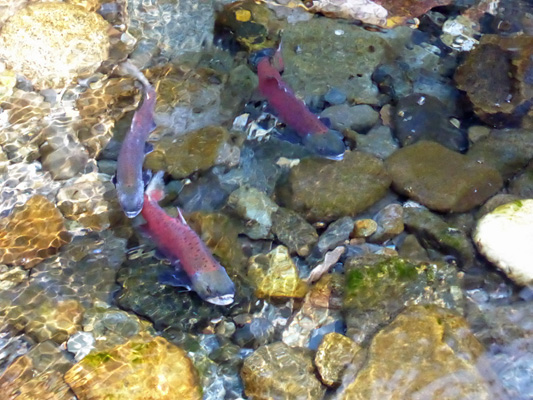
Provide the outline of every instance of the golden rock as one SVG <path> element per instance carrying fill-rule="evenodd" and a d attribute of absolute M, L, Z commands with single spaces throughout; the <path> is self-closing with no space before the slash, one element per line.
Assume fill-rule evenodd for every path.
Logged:
<path fill-rule="evenodd" d="M 80 6 L 59 2 L 39 2 L 28 5 L 9 19 L 3 27 L 0 36 L 0 57 L 15 71 L 24 75 L 31 80 L 37 89 L 49 87 L 60 88 L 69 84 L 71 80 L 81 75 L 93 73 L 108 56 L 109 45 L 108 30 L 109 24 L 98 14 L 87 11 Z"/>
<path fill-rule="evenodd" d="M 318 370 L 320 378 L 325 385 L 332 387 L 338 386 L 341 382 L 342 374 L 347 365 L 351 363 L 356 353 L 360 350 L 360 346 L 350 339 L 339 333 L 333 332 L 325 335 L 317 350 L 315 357 L 315 364 Z"/>
<path fill-rule="evenodd" d="M 470 331 L 464 318 L 446 309 L 435 306 L 410 306 L 397 317 L 392 323 L 376 334 L 370 345 L 365 365 L 356 375 L 352 382 L 345 386 L 337 399 L 362 400 L 371 398 L 390 399 L 420 398 L 429 399 L 455 400 L 473 398 L 482 400 L 491 398 L 488 385 L 476 366 L 477 358 L 483 353 L 483 347 Z"/>
<path fill-rule="evenodd" d="M 267 254 L 259 254 L 250 258 L 249 261 L 248 276 L 256 288 L 256 296 L 260 298 L 277 298 L 281 299 L 290 298 L 303 298 L 306 294 L 308 289 L 307 285 L 299 276 L 298 269 L 292 260 L 286 247 L 280 245 Z"/>
<path fill-rule="evenodd" d="M 216 126 L 209 126 L 199 130 L 185 134 L 177 138 L 165 136 L 155 143 L 154 151 L 146 156 L 145 167 L 154 170 L 164 170 L 172 175 L 176 179 L 181 179 L 186 177 L 197 171 L 204 171 L 215 165 L 222 164 L 233 166 L 237 164 L 239 160 L 240 154 L 239 148 L 231 144 L 231 138 L 229 133 L 225 128 Z"/>
<path fill-rule="evenodd" d="M 9 216 L 0 221 L 0 263 L 11 265 L 20 265 L 26 268 L 31 268 L 43 260 L 56 253 L 59 248 L 70 241 L 69 235 L 65 228 L 64 219 L 59 210 L 45 197 L 38 194 L 29 199 L 23 207 L 15 211 Z"/>
<path fill-rule="evenodd" d="M 282 342 L 277 342 L 259 347 L 252 355 L 245 359 L 241 372 L 246 394 L 249 398 L 256 400 L 278 399 L 309 400 L 322 399 L 325 390 L 316 377 L 310 355 L 307 349 L 293 348 L 288 346 Z"/>
<path fill-rule="evenodd" d="M 357 220 L 354 225 L 354 229 L 351 236 L 355 238 L 366 238 L 370 236 L 377 231 L 378 226 L 375 220 L 369 219 L 364 219 L 360 220 Z"/>
<path fill-rule="evenodd" d="M 170 343 L 162 337 L 157 337 L 150 341 L 134 340 L 105 351 L 90 353 L 65 374 L 65 380 L 70 386 L 79 400 L 100 400 L 109 399 L 111 393 L 114 400 L 182 400 L 201 400 L 201 394 L 196 371 L 191 361 L 182 349 Z"/>

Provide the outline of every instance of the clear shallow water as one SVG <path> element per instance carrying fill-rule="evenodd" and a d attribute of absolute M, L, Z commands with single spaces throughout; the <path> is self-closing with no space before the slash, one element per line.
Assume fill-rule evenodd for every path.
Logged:
<path fill-rule="evenodd" d="M 222 3 L 139 3 L 109 3 L 95 8 L 114 28 L 109 59 L 94 73 L 61 90 L 32 87 L 32 82 L 4 69 L 1 96 L 2 196 L 0 295 L 2 335 L 0 339 L 0 383 L 11 398 L 103 398 L 98 389 L 121 398 L 174 398 L 178 395 L 209 398 L 483 398 L 531 399 L 531 292 L 508 279 L 479 254 L 471 239 L 477 220 L 495 204 L 530 196 L 530 145 L 528 52 L 529 28 L 526 3 L 500 3 L 496 12 L 463 2 L 437 8 L 418 19 L 418 28 L 402 26 L 387 30 L 309 14 L 301 8 L 273 7 L 278 16 L 262 6 L 228 9 L 228 20 L 214 18 Z M 160 276 L 172 269 L 138 227 L 143 221 L 126 219 L 119 208 L 111 179 L 122 140 L 141 96 L 132 78 L 120 76 L 111 68 L 127 56 L 137 64 L 158 91 L 157 128 L 150 137 L 155 149 L 146 159 L 146 168 L 166 171 L 166 211 L 172 216 L 180 205 L 192 227 L 198 231 L 237 285 L 236 300 L 230 307 L 213 306 L 192 293 L 163 284 Z M 313 112 L 328 118 L 330 127 L 343 133 L 347 152 L 341 162 L 316 159 L 285 126 L 276 123 L 275 112 L 256 91 L 257 77 L 247 59 L 250 52 L 274 45 L 280 34 L 283 40 L 284 80 Z M 447 27 L 460 14 L 479 24 L 472 34 L 446 36 Z M 304 282 L 312 269 L 319 265 L 331 271 L 313 285 Z M 409 155 L 400 151 L 422 140 L 434 142 Z M 477 50 L 458 52 L 470 37 Z M 412 176 L 407 173 L 417 161 L 422 167 Z M 157 388 L 150 383 L 154 375 L 162 377 Z M 412 198 L 430 209 L 407 203 Z M 422 359 L 431 367 L 418 371 Z"/>

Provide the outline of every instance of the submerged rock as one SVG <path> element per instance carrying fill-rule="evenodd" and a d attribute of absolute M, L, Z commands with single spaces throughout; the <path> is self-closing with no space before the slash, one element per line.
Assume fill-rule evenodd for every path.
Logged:
<path fill-rule="evenodd" d="M 377 225 L 377 231 L 370 236 L 370 241 L 375 242 L 382 243 L 402 233 L 404 229 L 403 212 L 403 207 L 399 204 L 389 204 L 379 211 L 373 218 Z"/>
<path fill-rule="evenodd" d="M 399 99 L 394 116 L 395 131 L 395 135 L 403 147 L 407 146 L 422 140 L 434 141 L 452 150 L 462 152 L 467 150 L 468 146 L 468 141 L 466 132 L 462 131 L 453 125 L 450 121 L 452 116 L 445 104 L 435 97 L 425 94 L 416 93 Z"/>
<path fill-rule="evenodd" d="M 0 36 L 0 55 L 12 69 L 30 79 L 37 88 L 44 88 L 49 87 L 60 88 L 66 86 L 76 77 L 93 73 L 108 56 L 109 42 L 107 32 L 109 25 L 100 15 L 87 11 L 80 6 L 61 2 L 32 3 L 20 11 L 8 20 L 2 29 Z"/>
<path fill-rule="evenodd" d="M 246 235 L 253 239 L 263 239 L 271 237 L 270 230 L 272 226 L 272 214 L 278 210 L 279 206 L 264 193 L 252 187 L 243 186 L 233 192 L 229 197 L 227 203 L 227 207 L 232 210 L 245 221 L 245 231 Z"/>
<path fill-rule="evenodd" d="M 404 207 L 404 223 L 408 230 L 412 232 L 425 248 L 430 249 L 435 249 L 447 255 L 451 255 L 456 258 L 461 267 L 466 269 L 473 265 L 475 251 L 468 237 L 464 231 L 454 228 L 439 216 L 423 207 L 411 207 Z"/>
<path fill-rule="evenodd" d="M 342 376 L 345 369 L 353 360 L 356 354 L 361 348 L 354 341 L 339 333 L 333 332 L 325 335 L 317 351 L 314 361 L 321 379 L 324 384 L 331 387 L 339 386 Z"/>
<path fill-rule="evenodd" d="M 454 308 L 462 308 L 460 291 L 457 280 L 457 271 L 452 267 L 446 264 L 424 264 L 416 265 L 397 257 L 390 257 L 374 255 L 367 255 L 362 257 L 348 259 L 345 263 L 345 271 L 346 279 L 343 310 L 347 326 L 347 336 L 359 344 L 365 341 L 377 328 L 395 315 L 407 305 L 414 304 L 434 304 Z"/>
<path fill-rule="evenodd" d="M 0 387 L 2 391 L 2 398 L 6 400 L 25 399 L 70 400 L 74 395 L 63 378 L 63 374 L 70 368 L 72 364 L 58 346 L 52 342 L 44 342 L 35 346 L 26 354 L 18 358 L 11 364 L 7 368 L 0 377 Z"/>
<path fill-rule="evenodd" d="M 32 268 L 43 260 L 55 254 L 61 246 L 69 242 L 70 238 L 64 224 L 64 218 L 54 204 L 41 195 L 35 195 L 26 202 L 23 207 L 15 211 L 8 217 L 0 221 L 0 263 L 23 266 L 27 268 Z"/>
<path fill-rule="evenodd" d="M 240 373 L 245 386 L 245 392 L 248 397 L 259 400 L 275 399 L 314 400 L 322 399 L 325 389 L 315 376 L 311 356 L 307 350 L 292 348 L 281 342 L 262 346 L 246 359 Z"/>
<path fill-rule="evenodd" d="M 261 254 L 251 257 L 248 262 L 248 276 L 256 288 L 256 296 L 259 298 L 275 298 L 279 299 L 298 298 L 303 298 L 307 292 L 307 286 L 304 281 L 300 279 L 298 269 L 292 260 L 286 247 L 280 245 L 267 254 Z"/>
<path fill-rule="evenodd" d="M 310 254 L 311 249 L 318 240 L 318 235 L 315 228 L 296 212 L 283 207 L 279 207 L 272 215 L 272 226 L 271 230 L 276 236 L 279 241 L 286 246 L 291 254 L 296 253 L 303 258 Z"/>
<path fill-rule="evenodd" d="M 473 237 L 477 247 L 482 254 L 510 278 L 520 285 L 533 285 L 533 267 L 531 263 L 531 256 L 530 247 L 533 236 L 533 198 L 524 200 L 518 200 L 498 207 L 484 216 L 479 220 Z"/>
<path fill-rule="evenodd" d="M 468 211 L 481 204 L 502 187 L 503 182 L 499 172 L 490 167 L 476 162 L 466 156 L 461 155 L 433 142 L 421 141 L 413 145 L 400 149 L 388 158 L 385 163 L 388 172 L 392 178 L 394 188 L 397 192 L 425 205 L 433 210 L 445 212 L 461 212 Z"/>
<path fill-rule="evenodd" d="M 94 173 L 86 174 L 67 182 L 59 191 L 57 195 L 57 205 L 65 217 L 71 220 L 76 221 L 86 228 L 99 231 L 106 229 L 116 224 L 123 219 L 123 213 L 117 200 L 115 188 L 109 176 L 102 174 Z"/>
<path fill-rule="evenodd" d="M 182 349 L 170 343 L 162 337 L 157 337 L 150 341 L 144 340 L 133 340 L 105 351 L 91 353 L 69 370 L 65 375 L 65 379 L 80 400 L 102 400 L 107 398 L 111 392 L 117 400 L 137 400 L 146 399 L 148 392 L 151 399 L 158 400 L 168 399 L 201 400 L 201 388 L 199 387 L 197 373 L 191 361 Z"/>
<path fill-rule="evenodd" d="M 154 150 L 146 156 L 144 167 L 153 170 L 164 170 L 170 174 L 176 179 L 181 179 L 186 177 L 197 171 L 204 171 L 215 165 L 221 165 L 234 166 L 238 163 L 240 152 L 238 148 L 232 144 L 230 135 L 226 129 L 222 127 L 211 126 L 177 137 L 178 138 L 167 136 L 162 138 L 155 143 Z"/>
<path fill-rule="evenodd" d="M 347 152 L 342 161 L 333 161 L 321 159 L 305 159 L 298 165 L 291 169 L 287 183 L 281 186 L 278 191 L 278 196 L 282 204 L 300 213 L 308 220 L 313 222 L 318 221 L 328 222 L 344 216 L 353 216 L 369 207 L 384 196 L 390 184 L 390 180 L 381 161 L 365 152 Z"/>
<path fill-rule="evenodd" d="M 372 340 L 365 365 L 354 378 L 345 377 L 343 386 L 338 394 L 337 399 L 397 398 L 399 392 L 403 398 L 413 398 L 458 400 L 466 398 L 487 399 L 493 398 L 483 374 L 476 367 L 477 360 L 484 350 L 482 346 L 469 330 L 467 323 L 463 318 L 447 309 L 433 306 L 410 306 L 395 319 L 392 323 L 378 333 Z"/>

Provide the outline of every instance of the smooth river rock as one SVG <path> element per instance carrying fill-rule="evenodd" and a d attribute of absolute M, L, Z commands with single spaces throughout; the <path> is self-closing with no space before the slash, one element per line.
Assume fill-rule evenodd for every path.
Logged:
<path fill-rule="evenodd" d="M 314 158 L 305 159 L 290 171 L 288 182 L 281 186 L 277 192 L 280 203 L 300 213 L 309 221 L 314 222 L 318 221 L 329 222 L 344 216 L 354 216 L 372 205 L 384 196 L 391 182 L 381 160 L 367 153 L 355 151 L 347 153 L 342 161 L 336 161 Z"/>
<path fill-rule="evenodd" d="M 478 163 L 468 157 L 452 151 L 437 143 L 428 141 L 421 141 L 410 146 L 402 148 L 389 157 L 384 163 L 392 179 L 394 190 L 424 205 L 433 210 L 443 212 L 466 212 L 481 204 L 500 189 L 503 184 L 502 178 L 497 170 L 486 165 Z"/>

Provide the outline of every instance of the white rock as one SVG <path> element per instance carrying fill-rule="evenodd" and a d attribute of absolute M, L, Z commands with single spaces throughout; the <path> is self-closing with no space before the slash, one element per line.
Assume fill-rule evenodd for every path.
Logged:
<path fill-rule="evenodd" d="M 533 199 L 526 199 L 506 204 L 498 207 L 490 213 L 482 217 L 478 222 L 474 235 L 474 241 L 480 252 L 500 269 L 511 279 L 521 285 L 533 285 Z"/>

